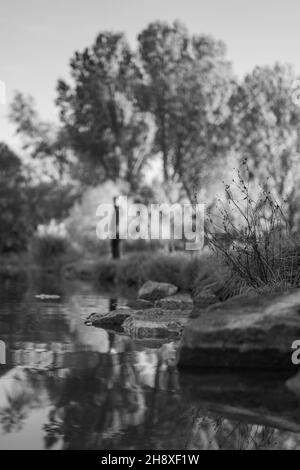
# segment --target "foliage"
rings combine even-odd
[[[13,294],[15,297],[15,288],[16,284],[15,281],[21,282],[26,281],[28,274],[28,268],[27,270],[28,262],[28,254],[24,251],[21,252],[23,253],[10,251],[11,252],[1,253],[0,272],[0,281],[4,286],[4,284],[9,286],[9,280],[14,280],[13,284],[14,290]]]
[[[30,227],[28,223],[27,215],[26,200],[24,188],[25,181],[22,172],[22,167],[20,159],[10,150],[6,144],[0,143],[0,228],[0,253],[13,252],[18,252],[25,249],[30,232]]]
[[[162,243],[158,240],[147,240],[139,239],[137,240],[122,240],[121,244],[122,252],[125,254],[133,252],[137,252],[146,251],[150,252],[149,254],[163,248],[163,247]]]
[[[23,147],[30,155],[34,159],[44,166],[42,166],[44,175],[48,174],[49,177],[57,177],[62,178],[66,171],[70,166],[72,161],[68,150],[69,146],[68,141],[68,136],[63,127],[58,127],[48,122],[41,120],[36,109],[34,99],[30,96],[25,96],[20,92],[16,92],[10,107],[9,119],[16,125],[16,130],[23,140]]]
[[[75,203],[79,200],[81,195],[79,188],[71,183],[59,184],[58,182],[52,179],[49,181],[40,181],[36,183],[28,182],[25,189],[28,209],[28,215],[31,227],[36,230],[39,224],[48,224],[53,218],[59,222],[60,222],[67,218]]]
[[[160,282],[168,282],[177,285],[180,289],[189,291],[192,290],[201,262],[201,258],[196,257],[194,258],[184,253],[180,253],[168,254],[161,251],[154,253],[150,253],[146,251],[127,254],[119,260],[104,259],[100,260],[95,269],[95,275],[98,281],[102,284],[113,282],[121,285],[134,286],[138,287],[148,280]]]
[[[28,157],[22,163],[22,173],[24,177],[24,194],[27,206],[27,222],[33,232],[41,224],[47,224],[53,219],[60,221],[67,217],[69,210],[80,196],[80,191],[78,185],[69,179],[72,174],[72,162],[68,148],[68,141],[67,136],[63,128],[41,120],[37,112],[33,98],[19,92],[15,95],[10,107],[10,119],[15,123],[17,132],[22,137],[24,154]]]
[[[76,52],[71,61],[71,84],[59,80],[57,101],[62,122],[72,148],[78,158],[80,177],[98,183],[108,179],[115,181],[119,178],[128,181],[130,191],[138,191],[142,174],[148,159],[158,153],[162,155],[164,180],[178,179],[190,200],[194,199],[194,189],[207,180],[209,170],[216,169],[216,163],[221,157],[225,162],[232,140],[229,100],[236,86],[230,64],[225,57],[225,45],[209,36],[190,36],[184,26],[177,22],[171,25],[157,22],[150,24],[138,37],[138,51],[132,51],[123,35],[118,33],[100,33],[93,45],[82,52]]]
[[[61,80],[58,84],[58,94],[57,103],[60,109],[60,116],[67,132],[73,149],[77,155],[81,164],[88,168],[92,168],[93,172],[88,175],[90,181],[98,184],[108,179],[115,181],[119,178],[125,179],[133,189],[137,188],[139,180],[139,174],[149,150],[149,143],[151,123],[147,114],[139,111],[136,106],[133,97],[133,87],[138,74],[133,55],[123,35],[112,33],[100,33],[92,47],[85,49],[82,53],[76,52],[71,61],[72,86]]]
[[[56,267],[57,263],[68,251],[70,247],[66,232],[62,224],[58,225],[53,219],[48,226],[39,226],[37,231],[31,239],[29,248],[31,260],[36,264],[40,266],[49,266]]]
[[[230,64],[225,57],[226,48],[222,42],[206,35],[190,36],[186,28],[178,22],[171,25],[159,22],[150,24],[139,36],[139,55],[146,78],[138,90],[138,98],[141,108],[151,112],[155,118],[156,128],[154,150],[162,153],[165,180],[178,176],[190,200],[194,200],[194,191],[207,180],[209,169],[211,174],[216,171],[216,162],[225,161],[232,140],[229,100],[235,88],[235,84]]]
[[[231,105],[234,118],[234,125],[236,132],[236,148],[241,160],[247,158],[250,180],[259,183],[266,191],[270,188],[275,198],[281,200],[291,229],[295,229],[298,222],[300,189],[300,147],[299,132],[300,108],[292,102],[291,85],[295,79],[295,75],[290,67],[277,64],[273,67],[257,67],[249,74],[245,78],[232,99]]]
[[[112,285],[116,282],[117,274],[117,261],[109,258],[102,258],[97,264],[95,267],[95,276],[97,283],[101,286]]]
[[[299,130],[300,108],[291,101],[291,85],[295,77],[290,67],[279,65],[272,67],[256,67],[240,84],[235,80],[224,43],[206,35],[191,35],[184,25],[176,21],[172,24],[157,21],[149,24],[138,36],[137,49],[131,49],[123,33],[101,32],[92,45],[81,52],[76,52],[70,62],[70,82],[59,80],[57,88],[57,104],[60,112],[61,126],[54,126],[40,119],[31,98],[17,93],[12,103],[10,115],[24,141],[24,147],[45,172],[37,184],[30,178],[24,192],[6,191],[7,186],[18,187],[22,171],[18,164],[17,177],[3,184],[3,200],[9,207],[6,211],[4,227],[10,227],[8,220],[16,209],[18,224],[26,214],[28,227],[33,228],[54,218],[60,221],[67,217],[67,227],[75,242],[88,251],[104,255],[109,249],[109,243],[98,243],[94,234],[96,200],[86,209],[85,201],[74,205],[79,195],[78,187],[73,184],[74,179],[81,181],[82,194],[90,194],[85,185],[101,185],[104,193],[109,183],[115,185],[116,194],[127,194],[143,202],[176,202],[186,200],[195,202],[197,192],[210,207],[216,192],[216,181],[227,172],[229,159],[236,159],[241,178],[247,177],[255,186],[262,185],[262,190],[255,195],[241,193],[243,203],[248,201],[249,207],[244,209],[227,188],[225,206],[232,206],[249,228],[237,228],[230,212],[222,214],[226,225],[225,234],[232,248],[225,247],[225,252],[238,252],[238,266],[234,268],[236,275],[249,284],[256,285],[284,275],[274,260],[281,257],[284,243],[292,244],[290,232],[296,233],[300,225],[299,191]],[[146,180],[146,170],[161,157],[163,178],[152,182],[151,189]],[[3,230],[2,243],[5,249],[19,249],[15,232],[22,233],[21,228],[9,229],[12,237]],[[214,245],[224,256],[224,245],[212,236]],[[250,263],[248,274],[241,277],[240,269]],[[286,230],[279,244],[274,234]],[[27,233],[25,229],[20,246],[25,246]],[[23,196],[27,198],[28,209],[23,209]],[[135,249],[134,245],[123,243],[127,250]],[[247,171],[241,161],[247,158]],[[144,278],[138,272],[131,278]],[[15,199],[21,199],[14,210]],[[279,220],[284,212],[286,221]],[[290,253],[283,262],[290,260]],[[56,172],[50,172],[54,164]],[[282,201],[279,207],[275,200]]]

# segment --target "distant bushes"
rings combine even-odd
[[[28,258],[26,252],[18,253],[10,252],[12,253],[1,254],[0,271],[0,281],[4,282],[7,280],[14,280],[21,281],[26,280],[28,272],[27,268],[28,264]]]
[[[163,243],[158,240],[150,240],[139,239],[135,240],[123,240],[122,243],[122,251],[125,255],[126,253],[139,252],[143,252],[145,251],[150,252],[154,252],[158,250],[163,248]]]
[[[151,254],[143,252],[134,252],[129,255],[123,256],[117,265],[116,276],[115,281],[119,284],[125,284],[129,286],[137,286],[144,282],[146,275],[148,264],[151,258]]]
[[[30,259],[33,263],[35,265],[39,267],[50,267],[55,269],[65,262],[67,258],[73,251],[66,233],[63,224],[56,224],[55,221],[51,221],[49,225],[39,226],[37,231],[31,239],[29,249]]]
[[[199,270],[199,264],[201,264],[201,258],[193,257],[189,254],[185,253],[179,253],[169,254],[162,252],[151,253],[149,252],[135,252],[126,255],[119,260],[104,259],[99,261],[95,270],[95,274],[98,282],[103,285],[112,283],[138,287],[148,280],[173,283],[183,290],[192,290],[193,284]]]
[[[43,236],[35,235],[31,241],[30,245],[32,258],[37,264],[51,264],[51,260],[52,261],[65,254],[67,250],[67,241],[60,237],[53,235],[48,234]]]
[[[107,258],[102,258],[96,265],[94,269],[94,273],[96,280],[100,285],[105,286],[109,284],[113,284],[116,282],[117,274],[117,263],[115,260]]]

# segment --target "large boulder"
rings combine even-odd
[[[292,352],[291,347],[293,342],[300,338],[300,290],[296,290],[283,294],[252,294],[237,296],[227,301],[213,305],[204,311],[200,311],[199,317],[191,320],[185,328],[179,360],[179,366],[183,368],[225,368],[256,369],[296,369],[291,360]]]
[[[159,299],[173,295],[177,293],[178,289],[175,285],[167,283],[156,282],[152,281],[148,281],[139,289],[138,296],[140,299],[144,299],[153,302]]]
[[[179,382],[183,400],[198,410],[199,416],[208,416],[213,415],[217,417],[220,424],[226,418],[228,425],[231,421],[233,427],[240,423],[255,424],[275,428],[279,428],[300,433],[300,406],[299,397],[285,384],[291,382],[290,376],[290,372],[256,371],[257,372],[233,371],[208,371],[204,370],[196,373],[184,372],[179,375]],[[227,429],[223,444],[226,449],[226,434],[229,438],[230,433]]]

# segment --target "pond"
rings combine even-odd
[[[0,365],[0,449],[211,449],[300,448],[300,426],[277,419],[278,413],[266,419],[244,414],[232,408],[232,389],[241,396],[250,389],[256,408],[262,407],[256,392],[258,380],[264,389],[263,379],[249,378],[245,381],[227,376],[182,374],[176,369],[175,352],[178,345],[173,343],[159,344],[144,343],[119,334],[110,333],[85,324],[86,317],[93,312],[107,312],[119,305],[125,305],[127,294],[100,292],[88,283],[77,282],[61,283],[52,279],[38,277],[28,285],[2,284],[0,292],[0,339],[6,343],[6,365]],[[278,379],[274,378],[274,386],[269,384],[272,395]],[[56,295],[49,299],[39,294]],[[289,396],[289,407],[295,408]]]

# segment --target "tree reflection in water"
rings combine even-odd
[[[88,293],[83,296],[72,295],[69,299],[54,303],[28,302],[28,296],[17,304],[2,302],[0,316],[5,332],[5,340],[10,348],[11,369],[0,369],[0,428],[2,434],[11,435],[18,449],[18,433],[22,428],[30,431],[31,421],[34,411],[45,410],[40,422],[45,448],[82,449],[224,449],[300,448],[300,438],[298,434],[259,425],[246,423],[201,410],[179,385],[178,372],[175,366],[175,349],[172,343],[161,345],[155,348],[149,348],[124,336],[109,334],[85,326],[83,319],[87,313],[87,303],[91,307],[105,301]],[[116,300],[110,301],[106,298],[106,311],[115,308]],[[97,334],[91,344],[90,339],[93,334]]]
[[[49,420],[45,428],[47,434],[46,439],[47,446],[52,445],[59,440],[63,440],[65,448],[115,448],[134,447],[139,440],[148,448],[160,446],[160,441],[163,425],[167,423],[166,436],[169,436],[172,421],[178,424],[177,428],[181,434],[180,417],[176,414],[180,408],[180,396],[177,389],[177,372],[173,364],[168,364],[164,358],[166,352],[164,347],[158,352],[149,351],[149,362],[145,364],[145,352],[134,351],[131,341],[124,342],[124,338],[111,337],[111,347],[110,354],[100,355],[98,363],[94,368],[70,374],[66,379],[63,392],[50,413]],[[149,367],[146,376],[146,384],[138,370],[142,367]],[[177,439],[173,433],[174,444]],[[143,365],[139,362],[142,357]],[[151,382],[155,387],[149,386]],[[122,353],[117,351],[123,349]]]
[[[95,354],[87,351],[80,354],[85,356],[79,362],[90,366],[82,368],[44,370],[24,369],[17,368],[14,375],[15,385],[7,397],[7,406],[0,410],[2,432],[13,433],[21,429],[33,409],[50,406],[47,421],[43,426],[45,447],[49,449],[55,446],[66,449],[128,449],[133,448],[156,449],[244,449],[281,448],[300,448],[300,435],[262,426],[242,423],[222,417],[205,416],[194,406],[189,405],[180,392],[177,379],[177,371],[170,357],[172,349],[164,347],[157,351],[137,351],[129,340],[121,337],[111,337],[111,348],[109,354]]]

